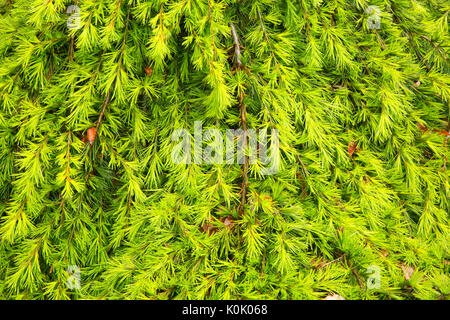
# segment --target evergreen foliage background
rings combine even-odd
[[[448,21],[450,2],[433,0],[279,0],[83,0],[0,0],[0,299],[321,299],[336,293],[346,299],[447,299],[449,292],[449,190],[448,157],[450,81]],[[203,121],[203,128],[233,128],[278,129],[280,138],[280,172],[271,176],[260,176],[261,165],[173,164],[171,133],[180,128],[193,129],[194,121]],[[381,29],[368,29],[366,7],[376,4],[381,12]],[[68,29],[66,9],[77,4],[81,11],[81,29]],[[66,283],[70,264],[81,267],[81,289],[69,289]],[[369,266],[380,267],[381,288],[368,289]],[[86,134],[91,127],[98,129],[92,147]]]

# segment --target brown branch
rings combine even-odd
[[[321,268],[323,268],[327,267],[327,266],[339,261],[341,261],[345,256],[345,254],[342,254],[341,256],[337,258],[322,265]]]
[[[236,64],[238,69],[244,69],[244,66],[241,61],[241,53],[240,49],[241,47],[237,33],[233,23],[230,23],[231,31],[234,43],[236,44],[234,46],[235,50],[235,54]]]
[[[361,289],[364,290],[365,290],[365,286],[362,282],[358,274],[355,270],[356,269],[351,268],[351,270],[353,274],[356,278]]]
[[[413,40],[413,34],[409,31],[406,29],[404,29],[404,31],[407,36],[410,43],[414,50],[417,57],[421,63],[423,63],[428,73],[431,69],[428,64],[423,58]]]
[[[70,38],[71,41],[69,51],[69,58],[68,56],[69,62],[71,62],[73,61],[74,43],[74,38],[73,34]]]
[[[412,45],[417,57],[425,66],[428,73],[431,69],[430,67],[427,63],[423,58],[414,42],[413,41],[413,33],[404,27],[402,27],[402,28],[407,36],[410,43]],[[424,35],[420,35],[420,37],[424,39],[430,43],[441,55],[447,62],[448,58],[441,48],[428,37]],[[393,12],[394,21],[398,23],[402,21],[401,20],[399,16],[398,16],[391,10],[392,14]]]
[[[428,37],[424,35],[421,35],[421,39],[422,38],[429,42],[434,48],[438,50],[438,51],[445,60],[448,60],[448,57],[446,55],[439,46]]]
[[[386,49],[386,45],[382,40],[379,34],[376,29],[374,29],[375,33],[382,48],[382,50],[385,50]]]
[[[247,154],[244,155],[243,176],[243,181],[241,187],[241,202],[239,208],[239,215],[243,214],[245,209],[244,208],[246,201],[248,185],[248,175],[249,159]],[[239,93],[240,117],[242,118],[240,119],[243,132],[244,146],[246,146],[247,138],[247,125],[246,110],[246,106],[243,104],[244,94],[241,90]]]
[[[266,39],[266,41],[269,45],[270,39],[269,41],[269,37],[265,28],[262,16],[260,11],[258,8],[258,14],[260,22],[261,27],[264,35]]]
[[[417,47],[414,43],[414,34],[405,27],[403,27],[399,26],[403,29],[403,31],[406,35],[409,41],[409,42],[413,49],[419,62],[423,64],[428,72],[431,70],[429,66],[420,53],[418,48]],[[400,25],[401,19],[392,11],[391,11],[393,15],[394,21],[395,22]]]
[[[103,106],[98,119],[95,130],[96,135],[98,135],[99,129],[103,119],[106,109],[110,102],[111,98],[111,90],[110,89],[103,103]],[[125,27],[125,31],[123,39],[121,51],[120,50],[119,66],[121,67],[125,47],[126,43],[126,39],[128,34],[128,30],[129,18],[130,13],[128,10],[126,23]],[[114,79],[114,83],[112,85],[113,87],[115,83]]]
[[[353,267],[350,261],[346,258],[345,260],[352,273],[355,277],[361,289],[361,290],[365,290],[365,286],[356,270]]]
[[[247,155],[245,153],[244,157],[243,174],[243,181],[241,187],[241,199],[238,211],[240,216],[244,213],[247,195],[248,185],[248,174],[249,160]],[[242,128],[243,132],[244,146],[246,146],[247,121],[246,112],[246,107],[243,102],[244,98],[244,93],[242,89],[238,89],[238,102],[240,109],[240,124]],[[230,23],[231,30],[231,34],[234,42],[235,51],[236,69],[240,70],[244,69],[247,70],[247,68],[242,64],[241,59],[241,48],[240,41],[233,23]]]
[[[103,106],[101,111],[96,125],[96,129],[95,131],[98,135],[98,131],[103,119],[106,109],[109,104],[111,96],[111,90],[107,95],[105,101],[103,102]]]

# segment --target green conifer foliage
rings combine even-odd
[[[434,0],[141,0],[0,0],[0,299],[320,299],[337,294],[347,299],[444,299],[449,297],[449,110],[450,94],[448,21],[450,2]],[[243,163],[173,163],[173,132],[185,128],[193,135],[195,122],[201,121],[203,129],[276,129],[279,133],[279,171],[264,176],[262,163],[250,163],[248,152]],[[79,267],[79,288],[67,285],[71,265]]]

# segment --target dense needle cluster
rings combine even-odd
[[[350,299],[444,299],[449,297],[449,110],[450,94],[448,21],[450,2],[433,0],[119,0],[0,0],[0,299],[322,299],[329,296]],[[262,163],[226,164],[173,163],[173,131],[179,128],[193,130],[195,121],[201,121],[204,129],[277,129],[279,133],[279,171],[272,175],[261,175]],[[67,285],[69,265],[80,267],[80,289]],[[68,6],[79,6],[79,27],[68,28]],[[366,10],[370,5],[379,8],[379,28],[367,24],[375,11]]]

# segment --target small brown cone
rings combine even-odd
[[[91,146],[92,146],[96,136],[96,128],[94,127],[92,127],[87,130],[87,136]]]

